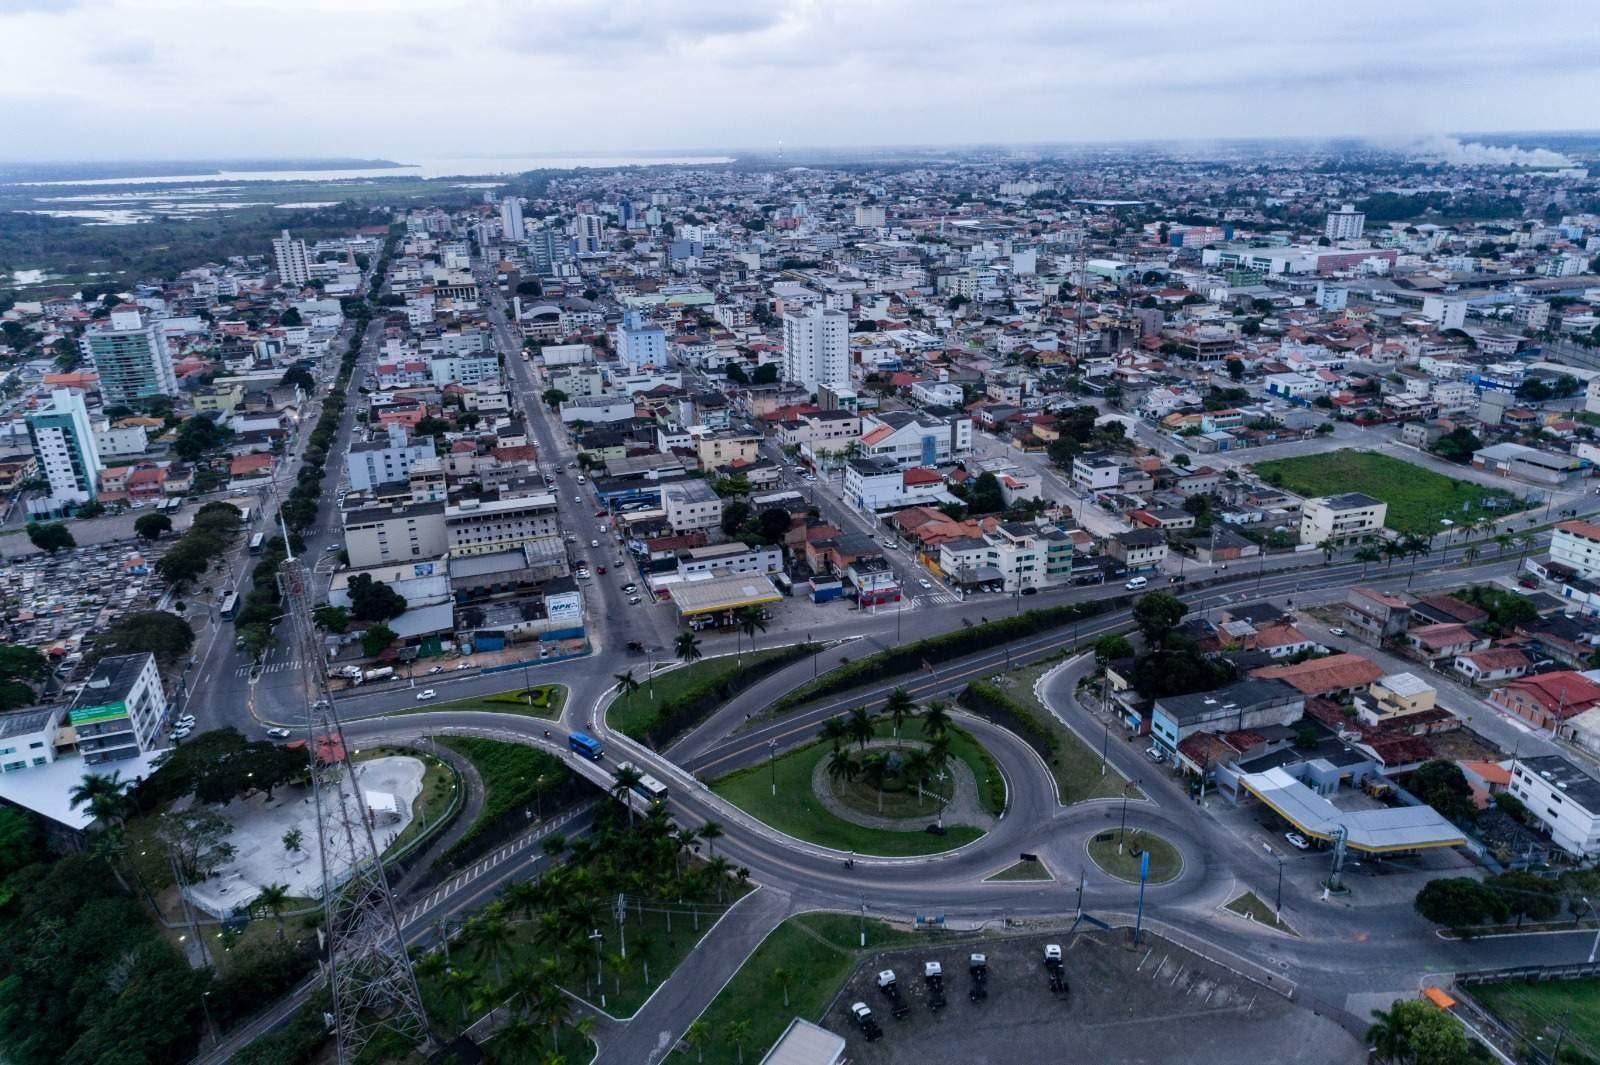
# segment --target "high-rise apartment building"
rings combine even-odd
[[[82,339],[82,352],[94,365],[99,381],[102,398],[107,405],[124,404],[159,395],[176,395],[177,384],[166,336],[159,324],[148,321],[138,308],[124,304],[113,309],[109,323],[89,327]]]
[[[1326,216],[1325,235],[1329,240],[1358,239],[1363,235],[1365,217],[1364,212],[1355,211],[1353,204],[1344,204],[1339,212],[1331,212]]]
[[[302,287],[310,281],[310,260],[304,240],[291,238],[289,230],[283,230],[280,238],[273,239],[272,244],[277,274],[281,285],[288,287]]]
[[[813,390],[821,386],[847,386],[850,380],[848,349],[848,316],[842,312],[814,307],[803,311],[786,313],[783,318],[785,371],[786,379]]]
[[[619,360],[634,372],[644,366],[649,365],[661,368],[666,366],[666,348],[665,333],[663,329],[647,322],[638,311],[628,311],[617,331],[617,349]]]
[[[50,485],[51,502],[58,507],[93,502],[97,496],[99,476],[102,470],[94,430],[81,394],[68,389],[53,391],[50,406],[27,414],[26,422],[38,466]]]
[[[577,254],[589,254],[598,253],[602,247],[603,219],[597,214],[577,214],[574,224],[574,234]]]
[[[519,242],[525,238],[525,230],[521,203],[519,198],[507,195],[500,202],[500,210],[502,235],[505,240]]]

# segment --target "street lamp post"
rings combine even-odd
[[[769,765],[771,772],[771,792],[774,797],[777,795],[776,787],[775,764],[776,752],[778,745],[776,738],[769,740]]]
[[[1119,855],[1123,853],[1123,848],[1125,839],[1128,792],[1131,783],[1124,783],[1122,790],[1122,798],[1121,825],[1119,829],[1118,851]]]
[[[1284,867],[1286,863],[1286,858],[1281,854],[1277,854],[1278,869],[1277,890],[1276,894],[1275,911],[1275,919],[1281,923],[1281,910],[1283,875]]]

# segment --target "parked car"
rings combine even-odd
[[[440,665],[432,666],[428,671],[428,675],[433,675],[441,673],[444,671],[444,667]]]
[[[425,689],[417,693],[416,701],[428,701],[437,698],[437,692],[433,689]]]
[[[640,596],[633,594],[635,595],[630,595],[628,601],[630,605],[639,605],[642,601]]]
[[[1347,634],[1346,630],[1341,627],[1333,626],[1328,629],[1329,634],[1336,637],[1345,637]]]
[[[1300,850],[1306,850],[1310,849],[1310,843],[1307,838],[1295,831],[1284,832],[1284,839],[1292,846]]]
[[[266,735],[275,739],[286,739],[292,734],[289,729],[281,727],[274,727],[266,730]]]
[[[1125,583],[1125,588],[1129,590],[1135,590],[1145,587],[1148,583],[1148,579],[1141,576],[1132,578]]]

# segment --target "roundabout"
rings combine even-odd
[[[1085,841],[1084,848],[1089,858],[1101,871],[1114,878],[1131,883],[1139,883],[1142,855],[1149,853],[1149,871],[1147,883],[1154,885],[1169,883],[1181,877],[1184,866],[1183,856],[1175,846],[1162,837],[1152,832],[1135,829],[1124,834],[1116,830],[1107,830],[1094,834]]]

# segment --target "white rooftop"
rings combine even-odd
[[[1355,811],[1341,810],[1326,798],[1297,780],[1280,766],[1263,772],[1243,775],[1239,781],[1247,790],[1305,834],[1322,841],[1331,841],[1338,826],[1344,827],[1350,849],[1371,853],[1381,853],[1463,845],[1467,840],[1457,828],[1429,806],[1411,806]]]
[[[1377,683],[1399,696],[1407,698],[1418,696],[1434,690],[1432,685],[1410,672],[1400,672],[1381,677]]]
[[[75,830],[86,829],[94,820],[83,805],[73,810],[69,793],[88,775],[110,775],[116,771],[125,782],[141,780],[152,772],[158,757],[166,752],[162,750],[119,761],[89,765],[76,753],[61,754],[50,764],[0,774],[0,798],[23,807]]]

